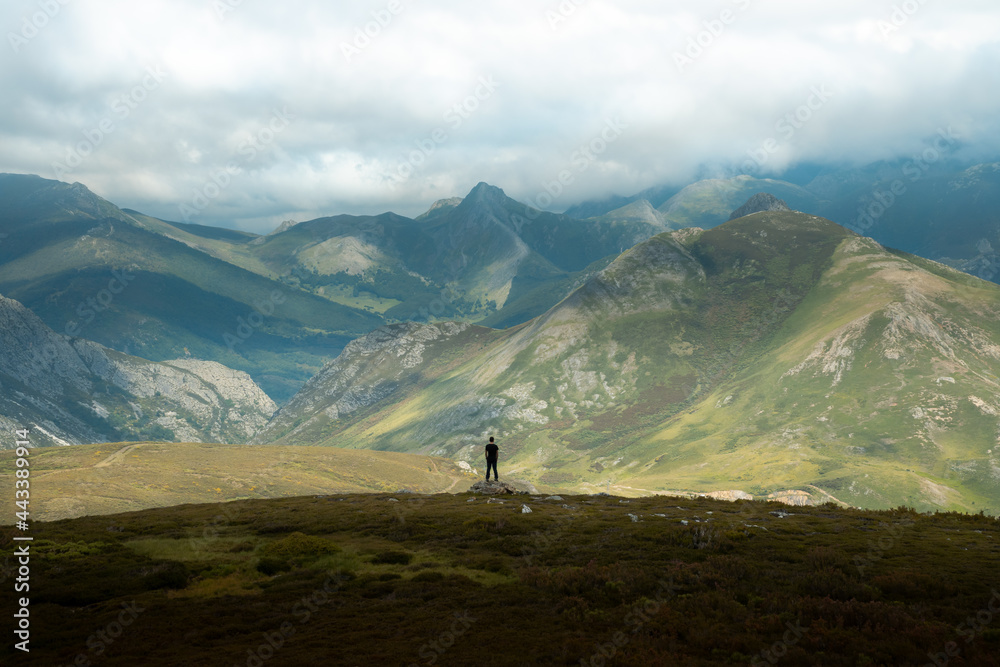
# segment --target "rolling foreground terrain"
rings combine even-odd
[[[480,459],[486,434],[500,436],[502,474],[515,474],[546,486],[585,491],[610,487],[624,494],[737,490],[758,496],[791,488],[808,491],[815,501],[879,508],[898,506],[1000,512],[1000,287],[944,266],[887,249],[828,220],[797,212],[774,210],[749,215],[708,230],[688,229],[658,235],[626,252],[546,313],[520,326],[501,331],[465,324],[401,324],[387,326],[353,342],[278,411],[254,443],[318,444],[427,453],[474,463]]]
[[[502,503],[466,494],[429,496],[370,494],[259,500],[188,506],[36,524],[31,527],[31,653],[16,652],[9,639],[0,650],[5,665],[247,665],[472,665],[495,666],[574,665],[823,665],[827,667],[957,665],[997,667],[1000,654],[1000,529],[995,518],[971,515],[846,510],[830,506],[789,509],[779,504],[650,498],[507,496]],[[7,555],[0,576],[9,585],[16,569]],[[11,530],[3,529],[3,554],[12,554]]]
[[[463,490],[478,478],[449,460],[417,455],[320,447],[279,447],[269,448],[197,443],[143,443],[139,442],[36,449],[31,453],[31,515],[34,520],[46,521],[192,503],[219,502],[241,499],[275,498],[311,494],[378,492],[404,490],[419,493],[440,493]],[[0,452],[0,483],[5,488],[14,488],[14,452]]]

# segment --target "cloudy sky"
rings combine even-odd
[[[5,43],[0,49],[0,170],[81,182],[117,204],[164,218],[267,232],[284,219],[302,220],[335,213],[421,213],[436,199],[464,194],[481,180],[501,187],[514,197],[558,212],[582,200],[689,180],[714,168],[772,174],[800,162],[864,163],[914,153],[945,127],[960,136],[969,158],[1000,156],[1000,7],[995,0],[839,0],[833,3],[796,0],[671,1],[653,0],[480,0],[370,0],[345,2],[238,0],[5,0],[0,7]]]

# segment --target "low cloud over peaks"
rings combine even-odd
[[[0,7],[6,41],[0,67],[8,94],[0,108],[0,170],[81,182],[108,199],[162,218],[268,231],[282,221],[342,212],[419,214],[435,199],[464,194],[480,180],[499,185],[511,196],[556,210],[611,192],[630,194],[649,186],[692,179],[706,163],[775,173],[801,162],[865,162],[910,155],[947,127],[987,157],[1000,153],[999,97],[991,82],[1000,64],[1000,11],[995,2],[873,4],[859,0],[822,4],[781,1],[725,0],[717,4],[582,0],[536,4],[374,1],[343,7],[324,3],[266,4],[234,0],[127,3],[17,1]]]

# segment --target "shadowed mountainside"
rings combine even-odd
[[[31,426],[35,445],[63,445],[145,438],[243,442],[266,423],[277,406],[247,374],[210,361],[183,359],[154,362],[120,353],[93,342],[52,332],[37,316],[16,301],[0,296],[0,424],[9,432]]]

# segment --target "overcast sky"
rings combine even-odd
[[[582,200],[692,179],[704,166],[745,167],[764,175],[804,161],[863,163],[911,154],[949,125],[967,150],[995,160],[1000,151],[1000,4],[995,0],[837,0],[736,0],[669,2],[658,0],[468,1],[384,0],[345,2],[238,0],[4,0],[0,7],[5,43],[0,48],[0,170],[81,182],[112,202],[163,218],[267,232],[284,219],[304,220],[336,213],[420,213],[438,198],[464,195],[480,180],[499,186],[518,199],[559,211]]]

